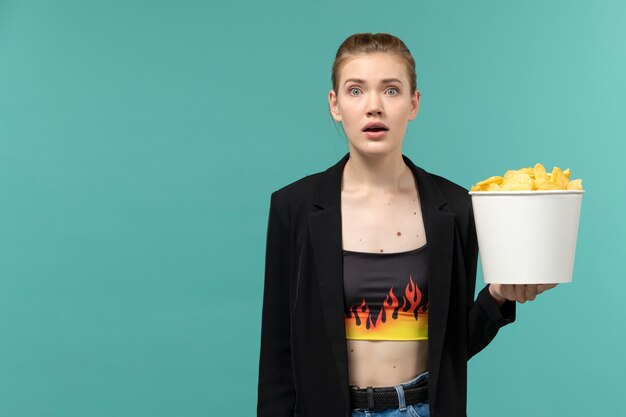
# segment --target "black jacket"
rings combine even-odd
[[[272,193],[269,212],[266,247],[257,412],[257,417],[351,417],[350,407],[342,273],[341,181],[343,169],[349,157],[349,152],[340,161],[324,171],[306,176]],[[427,172],[402,155],[417,181],[429,253],[429,287],[428,344],[429,400],[432,417],[466,417],[467,361],[486,346],[495,336],[501,327],[515,320],[515,302],[506,301],[500,310],[485,285],[474,301],[478,249],[471,200],[466,189],[444,178]]]

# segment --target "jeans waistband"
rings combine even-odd
[[[403,383],[397,385],[401,385],[404,387],[408,387],[417,385],[422,381],[427,379],[428,377],[428,371],[426,371],[421,374],[418,375],[414,378],[404,383]]]
[[[394,394],[396,395],[398,400],[397,402],[398,408],[403,412],[406,408],[406,401],[405,394],[404,390],[419,385],[423,384],[423,382],[428,380],[428,371],[425,371],[414,378],[408,381],[397,384],[393,386],[387,387],[377,387],[373,390],[380,391],[396,391]],[[390,402],[390,400],[383,400],[390,397],[386,396],[379,399],[383,401]],[[372,390],[372,387],[368,387],[368,394],[371,395],[370,390]],[[358,387],[351,386],[352,389],[356,389]],[[364,389],[360,389],[359,392],[366,390]],[[357,401],[356,397],[353,401]],[[361,397],[360,401],[364,401]],[[369,405],[369,407],[373,407],[373,405]],[[356,392],[352,392],[356,395]],[[368,400],[369,402],[374,400]]]

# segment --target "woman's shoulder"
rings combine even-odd
[[[327,166],[322,169],[306,175],[282,186],[273,192],[272,195],[277,195],[281,200],[300,201],[304,201],[308,202],[312,201],[316,191],[326,191],[340,187],[342,168],[348,159],[350,153],[346,153],[342,158],[335,162],[331,166]]]
[[[314,205],[312,204],[317,187],[325,171],[322,171],[311,173],[290,182],[281,186],[271,193],[271,198],[277,200],[290,209],[294,213],[308,213]]]
[[[449,179],[440,175],[429,173],[432,177],[435,180],[445,196],[454,198],[469,199],[468,189]]]
[[[298,179],[284,185],[272,192],[272,195],[276,195],[280,200],[291,200],[305,198],[312,193],[315,188],[316,181],[321,172],[317,172],[312,174],[308,174]]]
[[[423,170],[425,174],[435,183],[441,192],[444,198],[452,210],[454,212],[459,213],[466,212],[471,204],[471,198],[469,194],[469,190],[463,186],[441,175],[433,173]]]

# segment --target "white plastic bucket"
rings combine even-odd
[[[469,192],[472,199],[484,283],[519,284],[533,284],[566,283],[572,281],[575,253],[583,190],[542,190],[538,191],[513,191]]]

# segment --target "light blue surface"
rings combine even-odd
[[[418,118],[409,124],[403,150],[416,164],[468,187],[479,179],[538,162],[568,168],[585,186],[573,284],[563,284],[518,308],[517,323],[502,330],[493,343],[470,361],[468,415],[486,417],[626,415],[622,394],[626,344],[624,325],[626,202],[624,179],[626,68],[626,8],[622,1],[344,1],[114,2],[0,0],[0,416],[112,417],[233,415],[234,403],[243,417],[255,415],[265,240],[270,192],[336,162],[348,149],[329,115],[327,104],[332,59],[341,41],[354,32],[390,32],[405,40],[416,60],[422,98]]]

